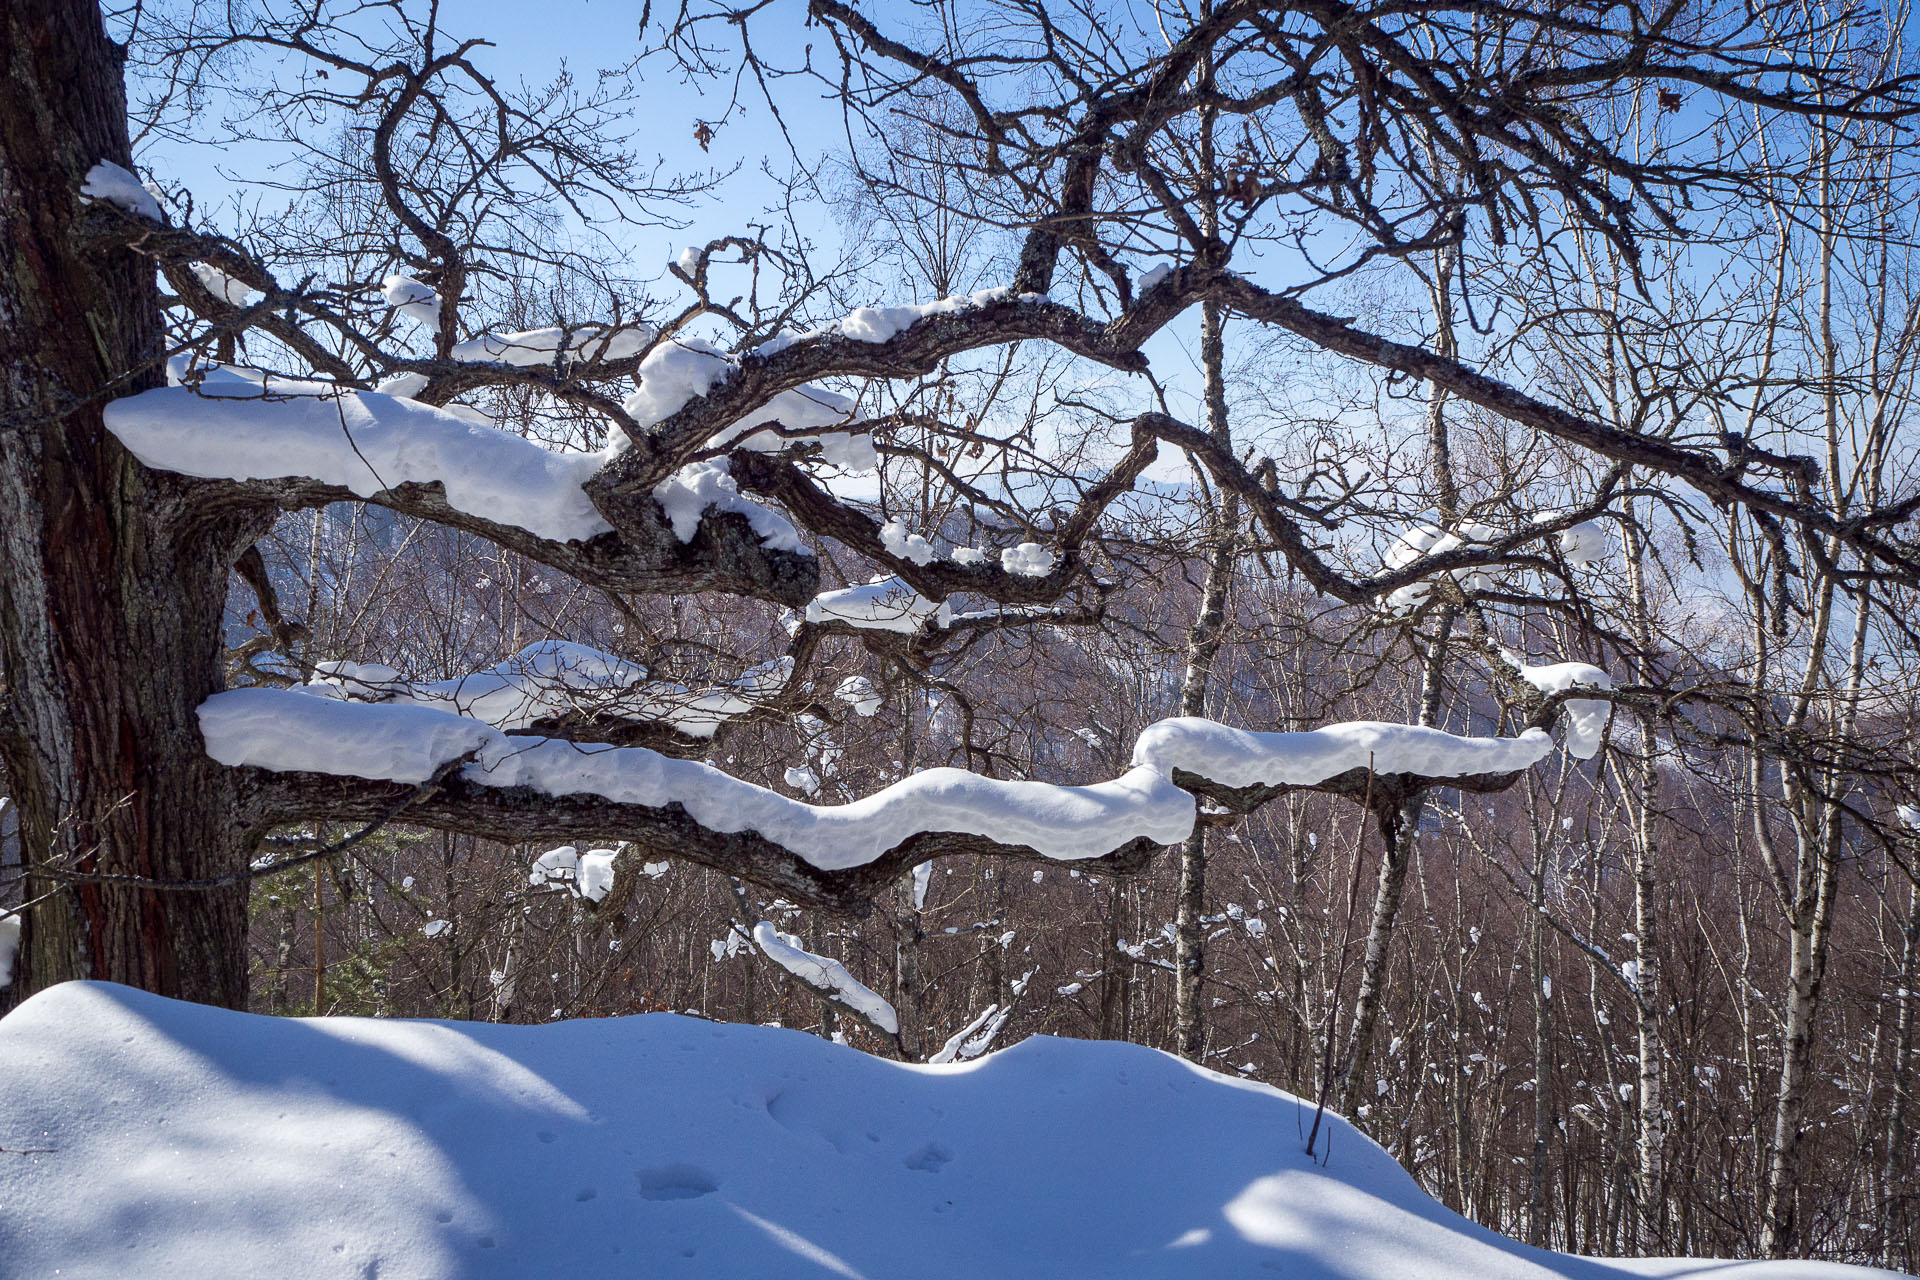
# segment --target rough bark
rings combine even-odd
[[[247,837],[230,819],[231,777],[204,757],[193,710],[221,682],[221,623],[229,566],[259,526],[252,511],[213,501],[197,486],[141,469],[102,428],[105,399],[159,383],[160,314],[151,264],[126,251],[99,249],[81,233],[79,186],[98,160],[131,166],[119,56],[89,0],[43,0],[0,10],[0,415],[0,652],[7,680],[0,739],[20,817],[29,898],[41,898],[24,920],[20,973],[1,1001],[74,977],[109,979],[195,1000],[239,1007],[246,1000],[245,888],[180,894],[104,885],[71,885],[46,875],[50,862],[64,869],[175,879],[217,875],[245,865]]]

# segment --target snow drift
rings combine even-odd
[[[530,1027],[354,1019],[282,1020],[178,1003],[107,984],[71,983],[38,995],[0,1022],[0,1263],[6,1276],[419,1280],[429,1277],[864,1277],[868,1280],[1288,1276],[1298,1280],[1608,1280],[1634,1274],[1719,1280],[1830,1280],[1888,1274],[1832,1265],[1590,1261],[1536,1251],[1466,1222],[1429,1199],[1382,1150],[1336,1119],[1319,1163],[1301,1153],[1308,1109],[1290,1096],[1136,1046],[1037,1037],[962,1066],[902,1067],[800,1033],[661,1014]]]

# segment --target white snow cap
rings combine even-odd
[[[909,584],[897,577],[879,576],[867,584],[822,593],[809,603],[804,616],[809,623],[839,621],[860,629],[915,634],[930,621],[935,626],[944,627],[952,616],[950,606],[944,601],[936,603],[922,596]]]
[[[1193,798],[1152,768],[1138,767],[1111,781],[1081,787],[988,778],[950,767],[925,770],[845,806],[813,806],[741,780],[702,763],[668,757],[643,748],[618,748],[507,734],[478,721],[427,707],[339,701],[288,690],[249,687],[216,694],[201,705],[198,716],[210,756],[222,764],[416,783],[426,780],[442,765],[470,754],[476,757],[460,775],[472,785],[528,788],[552,795],[594,794],[616,802],[657,807],[679,802],[696,822],[717,833],[756,832],[824,871],[864,865],[918,833],[941,832],[976,835],[1064,860],[1102,856],[1139,837],[1170,845],[1190,834],[1195,816]]]
[[[972,1060],[988,1051],[1011,1013],[1011,1006],[1003,1007],[997,1004],[989,1006],[946,1041],[942,1048],[929,1058],[929,1065],[941,1065]]]
[[[1613,686],[1610,676],[1602,668],[1582,662],[1563,662],[1538,666],[1527,665],[1519,656],[1509,652],[1504,655],[1524,680],[1542,693],[1550,694],[1583,687],[1609,691]],[[1580,760],[1591,759],[1598,751],[1612,712],[1611,701],[1591,699],[1570,699],[1560,707],[1566,728],[1565,745],[1569,755]]]
[[[153,191],[128,170],[110,161],[101,160],[87,172],[80,190],[83,197],[112,204],[130,213],[155,222],[163,222],[163,214]]]
[[[1351,769],[1371,767],[1377,773],[1412,773],[1435,778],[1511,772],[1530,767],[1552,751],[1552,739],[1540,729],[1530,729],[1515,738],[1467,738],[1426,727],[1378,722],[1348,722],[1300,732],[1263,733],[1233,728],[1199,718],[1175,718],[1149,725],[1136,742],[1132,760],[1168,775],[1179,768],[1232,788],[1260,785],[1311,786]]]
[[[510,432],[466,422],[452,413],[407,399],[221,367],[210,371],[197,388],[167,387],[112,401],[105,408],[106,427],[146,466],[192,476],[238,480],[308,478],[371,497],[406,483],[441,482],[451,507],[556,540],[585,540],[610,529],[580,486],[605,463],[601,453],[556,453]]]
[[[925,566],[938,558],[938,552],[922,534],[910,533],[903,519],[895,518],[882,525],[880,536],[885,549],[891,554],[915,564]]]
[[[409,276],[393,274],[383,278],[381,293],[387,305],[431,332],[437,332],[439,324],[439,296],[431,287]]]
[[[1056,558],[1054,552],[1042,544],[1030,542],[1025,542],[1005,549],[1001,553],[1002,569],[1011,574],[1035,577],[1044,576],[1053,568]]]
[[[1902,804],[1897,806],[1897,815],[1900,821],[1909,828],[1920,830],[1920,808]]]
[[[1427,555],[1437,555],[1466,546],[1492,542],[1503,536],[1500,530],[1482,523],[1468,521],[1460,524],[1450,533],[1428,525],[1413,526],[1402,532],[1384,555],[1383,561],[1389,569],[1402,568]],[[1424,602],[1431,593],[1431,584],[1422,580],[1400,588],[1386,596],[1386,604],[1392,610],[1409,610]],[[1451,576],[1464,590],[1485,590],[1493,585],[1493,574],[1486,568],[1455,570]]]
[[[856,409],[853,400],[810,384],[781,391],[748,414],[719,430],[707,441],[710,447],[730,446],[764,452],[780,451],[798,439],[817,439],[829,461],[850,470],[870,469],[877,464],[870,437],[845,431]],[[703,339],[677,336],[654,346],[639,366],[640,388],[623,402],[623,407],[641,429],[653,427],[731,379],[738,367],[733,356]],[[777,425],[783,432],[766,429]]]
[[[216,297],[235,307],[246,305],[255,292],[251,287],[228,276],[213,266],[203,263],[194,263],[190,268],[192,273],[206,289]]]
[[[613,328],[598,323],[564,327],[556,326],[516,332],[487,332],[452,346],[451,357],[463,361],[503,363],[518,367],[550,366],[559,358],[565,363],[628,359],[640,354],[654,338],[655,329],[643,323],[629,323]]]
[[[897,1014],[889,1002],[854,978],[840,961],[804,950],[799,938],[781,932],[769,922],[755,924],[752,933],[753,941],[768,958],[836,1002],[861,1014],[876,1026],[890,1034],[897,1034],[899,1030]]]
[[[845,678],[837,687],[835,695],[838,700],[848,703],[857,714],[866,719],[876,715],[883,705],[883,699],[865,676],[856,675]]]
[[[1556,538],[1562,557],[1571,565],[1582,566],[1605,560],[1611,553],[1611,539],[1607,527],[1599,521],[1585,521],[1558,532]]]
[[[612,887],[618,850],[602,848],[579,852],[575,846],[567,845],[550,850],[536,857],[529,875],[529,884],[534,888],[546,887],[570,893],[594,902],[604,899]]]
[[[834,331],[852,340],[873,343],[886,342],[922,318],[968,310],[1014,296],[1009,288],[998,287],[967,295],[950,296],[931,302],[893,306],[859,307],[820,333]],[[1024,298],[1034,298],[1040,295],[1020,295]]]
[[[802,554],[812,554],[792,524],[776,512],[741,496],[726,459],[716,458],[688,464],[655,488],[653,495],[660,504],[677,538],[683,543],[692,540],[702,517],[709,511],[743,514],[762,543],[770,548]]]

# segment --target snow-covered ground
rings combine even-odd
[[[1624,1275],[1690,1276],[1705,1280],[1832,1280],[1888,1274],[1828,1265],[1591,1261],[1538,1252],[1467,1223],[1430,1200],[1382,1150],[1335,1120],[1319,1163],[1301,1152],[1309,1112],[1292,1097],[1135,1046],[1037,1037],[962,1066],[902,1067],[796,1032],[657,1015],[532,1027],[350,1019],[282,1020],[180,1004],[111,985],[73,983],[36,996],[0,1023],[0,1273],[9,1276],[412,1280],[416,1277],[843,1277],[963,1279],[1288,1276],[1298,1280],[1615,1280]]]

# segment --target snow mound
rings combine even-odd
[[[1533,1250],[1465,1222],[1430,1200],[1383,1151],[1335,1119],[1324,1165],[1301,1154],[1302,1103],[1270,1088],[1221,1077],[1144,1047],[1038,1038],[959,1066],[909,1068],[799,1033],[660,1014],[534,1027],[347,1019],[286,1020],[192,1006],[105,984],[70,983],[35,996],[0,1025],[0,1257],[15,1276],[430,1280],[661,1277],[1061,1280],[1289,1276],[1299,1280],[1605,1280],[1632,1275],[1712,1275],[1713,1280],[1840,1280],[1889,1274],[1823,1264],[1596,1263]]]

